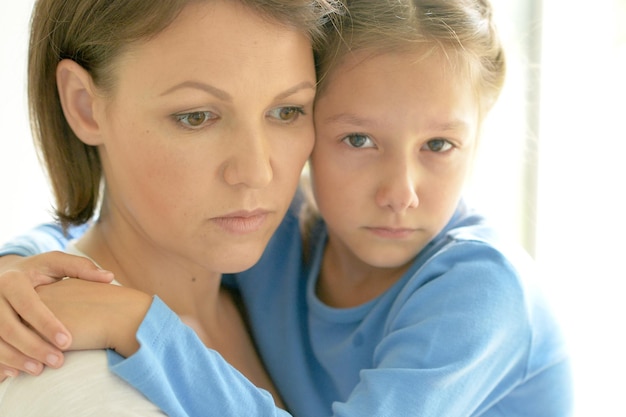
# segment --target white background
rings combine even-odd
[[[574,358],[577,417],[626,416],[625,393],[626,362],[625,358],[626,300],[623,294],[626,225],[624,195],[626,188],[626,0],[566,1],[551,0],[542,5],[543,23],[522,13],[530,2],[523,0],[494,0],[510,59],[509,77],[501,100],[491,115],[486,126],[482,152],[469,195],[533,253],[546,274],[544,278],[564,326]],[[52,202],[46,181],[32,146],[27,116],[25,83],[28,24],[32,0],[4,1],[0,3],[0,190],[0,243],[49,218]],[[526,93],[529,89],[540,94],[540,125],[534,130],[525,117],[535,109]],[[542,29],[541,54],[536,59],[526,53],[526,46],[538,26]],[[536,161],[539,165],[537,190],[525,180]],[[526,78],[529,73],[541,75],[541,91]]]

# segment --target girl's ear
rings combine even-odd
[[[97,98],[93,86],[92,79],[89,73],[77,63],[68,59],[64,59],[57,64],[56,75],[57,87],[63,111],[66,119],[72,130],[81,141],[88,145],[96,146],[102,144],[100,128],[96,117],[95,106]]]

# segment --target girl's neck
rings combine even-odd
[[[347,308],[356,307],[372,300],[381,295],[396,283],[410,267],[410,263],[399,268],[379,268],[368,264],[362,261],[346,247],[340,244],[335,244],[329,239],[325,248],[316,287],[316,292],[319,299],[329,306],[337,308]]]

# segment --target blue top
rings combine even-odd
[[[349,416],[476,416],[501,417],[542,416],[559,417],[572,415],[572,388],[567,354],[560,330],[538,288],[531,259],[520,249],[504,244],[482,218],[461,204],[444,230],[417,256],[410,268],[398,282],[378,298],[354,308],[340,309],[329,307],[316,297],[315,287],[327,234],[323,222],[316,223],[311,238],[312,254],[308,263],[303,260],[297,200],[292,206],[258,264],[246,272],[225,277],[225,282],[239,286],[261,357],[292,415],[300,417]],[[288,415],[274,406],[270,394],[255,387],[225,362],[217,352],[205,348],[199,339],[160,300],[156,298],[139,330],[140,351],[126,360],[110,352],[110,369],[139,389],[171,416]],[[25,235],[4,247],[4,253],[32,254],[33,235]],[[66,239],[56,229],[57,246],[44,249],[60,249]]]

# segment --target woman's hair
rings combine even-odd
[[[83,143],[74,133],[64,117],[57,89],[56,69],[62,59],[72,59],[88,71],[99,90],[105,94],[112,91],[116,83],[114,67],[116,59],[130,43],[151,39],[170,25],[188,3],[200,0],[170,0],[166,1],[130,0],[37,0],[32,13],[28,69],[28,90],[31,127],[40,158],[44,161],[56,199],[56,218],[65,226],[84,223],[93,216],[99,202],[102,168],[97,148]],[[254,10],[271,21],[300,30],[309,36],[316,54],[324,46],[327,32],[325,25],[336,26],[332,22],[342,10],[340,0],[237,0],[242,4]]]
[[[486,113],[496,101],[502,88],[506,69],[504,51],[493,20],[492,7],[488,0],[344,0],[348,11],[339,23],[341,31],[329,31],[329,44],[324,54],[320,55],[317,63],[320,74],[330,74],[342,61],[342,57],[351,52],[368,51],[375,55],[392,51],[437,50],[443,53],[454,66],[464,65],[469,69],[472,82],[480,102],[481,113]],[[317,92],[323,91],[325,84],[322,78]]]

